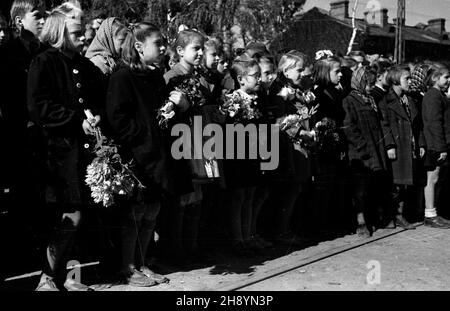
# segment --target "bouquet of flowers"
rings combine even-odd
[[[197,73],[193,75],[185,75],[176,77],[170,80],[170,84],[174,86],[174,90],[181,92],[185,95],[191,107],[199,107],[204,105],[206,101],[205,97],[201,89],[201,84]],[[175,105],[171,100],[166,100],[162,108],[159,109],[157,116],[159,126],[163,129],[167,129],[169,120],[173,118],[175,114]]]
[[[293,142],[295,148],[301,152],[307,157],[307,149],[311,148],[314,138],[315,132],[309,130],[309,120],[317,111],[317,105],[310,108],[309,110],[307,106],[296,107],[298,108],[297,113],[289,115],[283,118],[279,122],[280,130],[288,135],[289,139]]]
[[[91,190],[91,195],[95,203],[102,203],[106,208],[114,204],[116,195],[132,195],[136,187],[141,188],[146,188],[137,178],[132,171],[133,166],[132,161],[127,163],[123,163],[117,147],[111,140],[103,136],[99,128],[96,128],[96,143],[92,151],[96,156],[87,168],[87,173],[85,181]],[[89,120],[92,116],[89,111],[85,111]],[[85,148],[90,148],[86,144]]]
[[[256,99],[256,95],[251,95],[239,90],[229,94],[224,95],[220,109],[222,113],[233,119],[236,123],[239,122],[260,118],[261,114],[257,107]]]
[[[337,150],[340,141],[340,137],[337,130],[336,122],[331,119],[327,118],[323,118],[321,121],[317,122],[314,128],[315,134],[317,151],[327,153],[332,152]]]

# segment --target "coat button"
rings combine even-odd
[[[79,72],[77,69],[73,69],[73,73],[76,74],[80,73]]]
[[[79,98],[79,100],[78,100],[80,104],[83,104],[84,102],[83,98]]]
[[[76,87],[79,88],[81,88],[81,83],[76,83]]]

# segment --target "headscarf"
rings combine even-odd
[[[97,31],[95,36],[85,55],[89,59],[99,55],[106,57],[110,57],[114,59],[117,59],[121,56],[116,53],[115,45],[114,47],[113,30],[112,25],[116,18],[115,17],[111,17],[104,20]]]
[[[411,74],[411,78],[410,91],[413,92],[426,92],[426,86],[424,82],[427,74],[427,72],[430,66],[426,64],[421,64],[423,65],[416,66],[414,70],[413,70]]]
[[[360,67],[355,70],[352,75],[351,84],[354,93],[355,93],[362,98],[368,104],[370,104],[375,111],[378,111],[378,108],[372,96],[367,94],[366,92],[366,88],[368,81],[366,77],[367,72],[366,67]]]
[[[359,67],[353,72],[351,80],[351,88],[363,94],[365,94],[365,90],[367,82],[364,80],[363,79],[366,69],[365,67]]]

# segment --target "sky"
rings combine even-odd
[[[446,18],[446,30],[450,32],[450,0],[406,0],[406,24],[413,26],[421,22],[422,23],[427,24],[428,20],[436,18]],[[371,4],[378,2],[382,8],[388,8],[389,23],[397,16],[397,0],[358,0],[357,12],[356,16],[360,18],[364,16],[363,12],[367,11]],[[329,3],[336,0],[307,0],[304,9],[306,11],[316,6],[328,11],[330,7]],[[356,0],[350,0],[349,9],[349,14],[350,16]]]

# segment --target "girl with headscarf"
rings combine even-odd
[[[412,98],[416,101],[418,106],[419,110],[421,110],[422,101],[425,94],[427,90],[427,86],[425,85],[425,81],[430,64],[424,63],[416,66],[411,72],[410,88],[408,94]]]
[[[112,17],[104,20],[96,33],[94,38],[85,55],[89,59],[106,75],[112,74],[121,56],[121,48],[126,36],[126,27],[119,19]]]
[[[362,237],[369,237],[374,230],[373,225],[375,225],[371,217],[374,213],[375,205],[369,203],[382,201],[387,203],[389,199],[389,188],[386,187],[390,184],[386,178],[387,167],[386,164],[386,153],[383,134],[380,122],[380,115],[379,110],[374,100],[369,94],[375,85],[376,77],[376,73],[372,68],[361,67],[354,72],[352,78],[352,90],[348,96],[343,100],[343,107],[345,111],[344,127],[344,131],[348,141],[348,152],[350,163],[353,187],[352,187],[354,203],[356,209],[358,226],[357,233]]]

